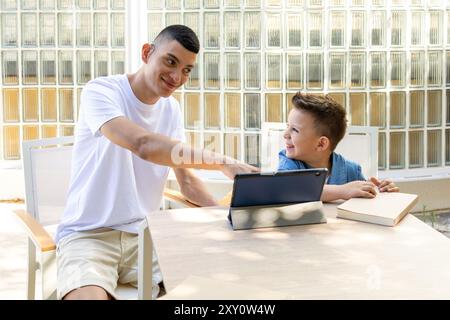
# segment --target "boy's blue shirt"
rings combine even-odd
[[[364,176],[361,171],[361,166],[354,162],[346,159],[342,156],[334,152],[332,154],[332,166],[331,173],[328,178],[326,183],[333,185],[340,185],[345,184],[352,181],[362,180],[366,180]],[[307,164],[302,161],[288,158],[286,155],[285,149],[279,152],[279,163],[278,170],[282,171],[304,169],[308,169],[310,168]]]

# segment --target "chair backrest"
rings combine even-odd
[[[25,197],[27,211],[38,221],[43,225],[57,224],[59,221],[64,209],[66,201],[66,194],[68,190],[70,180],[71,164],[71,159],[74,137],[65,137],[44,139],[24,141],[22,146],[23,164],[25,183]]]
[[[364,174],[366,178],[373,176],[377,176],[378,166],[378,128],[374,127],[360,126],[348,126],[346,134],[336,148],[336,152],[341,154],[346,158],[355,162],[361,165]],[[286,128],[286,124],[278,122],[263,122],[261,132],[262,136],[261,143],[262,141],[261,155],[262,171],[276,171],[278,168],[278,152],[284,148],[284,141],[283,134]]]

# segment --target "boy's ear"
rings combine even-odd
[[[317,147],[317,151],[325,151],[329,149],[330,147],[330,142],[329,138],[325,136],[321,136],[318,141],[317,144],[316,149]]]

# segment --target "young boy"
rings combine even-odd
[[[312,168],[328,168],[328,175],[321,201],[331,201],[339,199],[349,199],[353,197],[361,197],[372,198],[376,196],[378,187],[379,192],[398,192],[399,188],[390,180],[379,180],[375,177],[371,177],[367,181],[361,172],[361,166],[348,160],[333,151],[344,136],[346,129],[346,111],[342,106],[329,97],[298,93],[292,99],[293,107],[289,114],[287,128],[284,134],[286,149],[279,152],[279,171]]]

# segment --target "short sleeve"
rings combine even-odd
[[[120,116],[124,116],[124,114],[115,98],[117,95],[112,86],[95,82],[94,82],[87,85],[83,90],[81,95],[80,112],[86,124],[94,136],[101,136],[100,128],[107,122],[112,119]]]
[[[287,157],[285,153],[285,150],[283,150],[279,152],[278,157],[279,155],[279,160],[278,171],[284,171],[300,169],[298,165],[297,166],[297,161],[294,160]]]

